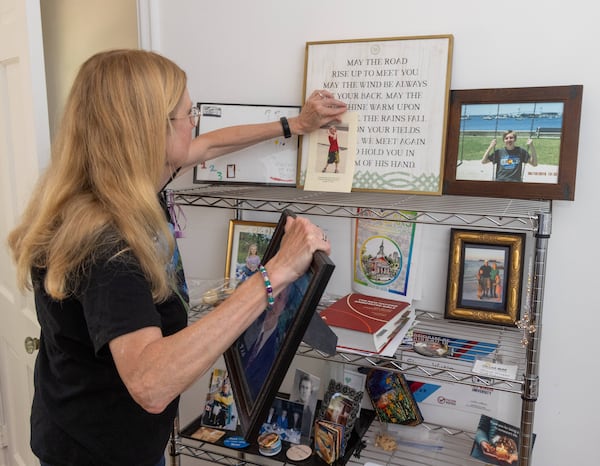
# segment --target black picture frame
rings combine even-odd
[[[254,440],[258,434],[298,348],[335,267],[330,258],[323,252],[317,251],[307,272],[278,295],[271,311],[265,310],[261,315],[228,349],[223,355],[230,377],[237,406],[241,432],[242,436],[249,442]],[[258,358],[251,360],[252,348],[260,338],[263,321],[279,312],[277,322],[280,338],[268,341],[271,353],[261,351]],[[263,263],[267,263],[277,252],[284,234],[284,227],[288,216],[295,216],[292,212],[286,210],[281,215],[263,258]]]
[[[525,244],[526,237],[524,233],[502,233],[474,230],[453,229],[451,231],[445,317],[450,319],[489,324],[509,326],[515,326],[519,316],[521,297]],[[496,272],[493,279],[491,270],[495,265]],[[491,268],[484,274],[482,270],[484,266]]]
[[[447,138],[443,193],[448,194],[525,199],[560,200],[574,200],[583,85],[462,90],[451,90]],[[497,181],[495,171],[498,164],[494,162],[482,164],[481,160],[492,139],[496,140],[495,149],[500,150],[504,147],[503,136],[507,130],[513,130],[517,138],[515,145],[524,149],[530,138],[536,148],[538,163],[536,167],[526,164],[520,181]]]

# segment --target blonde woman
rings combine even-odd
[[[31,447],[44,465],[124,465],[151,466],[164,464],[164,452],[176,412],[179,395],[211,367],[220,354],[257,318],[268,303],[262,274],[253,275],[208,316],[188,326],[184,282],[171,264],[176,248],[169,217],[157,195],[176,173],[219,155],[289,132],[302,135],[338,118],[346,106],[324,90],[310,96],[299,116],[285,121],[243,126],[214,131],[192,141],[192,131],[199,119],[188,93],[185,73],[173,62],[157,54],[138,50],[117,50],[96,54],[83,64],[73,84],[53,147],[50,165],[40,179],[20,223],[8,238],[16,265],[20,287],[33,289],[41,331],[40,346],[35,369],[35,391],[31,417]],[[276,295],[305,271],[315,250],[331,251],[322,231],[304,218],[289,219],[280,251],[265,267]]]

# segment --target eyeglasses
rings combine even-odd
[[[190,111],[189,114],[183,117],[170,117],[169,120],[176,120],[181,119],[188,118],[193,127],[197,127],[199,123],[200,117],[200,111],[197,107],[193,106]]]

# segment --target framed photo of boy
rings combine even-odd
[[[240,282],[245,280],[257,271],[263,256],[275,229],[276,223],[246,221],[240,220],[230,220],[229,225],[228,236],[227,255],[225,269],[225,277]]]
[[[583,86],[579,85],[566,86],[465,90],[451,90],[444,179],[444,193],[465,195],[499,197],[523,199],[574,200],[579,131]]]
[[[508,326],[514,326],[519,317],[520,301],[522,285],[525,233],[501,233],[472,230],[451,229],[451,234],[445,316],[449,319]]]

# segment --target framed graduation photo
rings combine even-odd
[[[275,301],[270,308],[266,308],[256,321],[236,340],[223,355],[229,372],[243,436],[249,440],[257,435],[266,418],[298,347],[310,322],[335,266],[326,254],[317,250],[308,271],[276,296]],[[292,214],[286,211],[281,216],[263,258],[265,264],[277,253],[283,235],[287,216]]]

